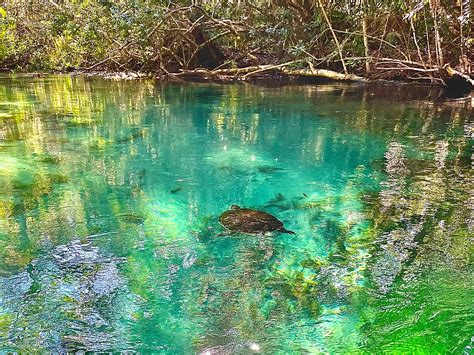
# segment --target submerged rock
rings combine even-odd
[[[96,274],[93,282],[92,289],[99,297],[102,296],[111,294],[118,288],[119,288],[122,282],[117,268],[114,263],[107,264],[103,265]]]
[[[59,266],[66,267],[72,267],[80,265],[93,264],[97,264],[115,262],[125,261],[125,258],[108,258],[101,255],[98,247],[92,246],[92,243],[82,243],[78,240],[75,240],[66,245],[58,246],[53,252],[53,257]]]
[[[93,247],[90,243],[85,244],[81,244],[80,240],[75,240],[67,245],[58,246],[53,252],[53,257],[58,264],[59,265],[67,267],[77,266],[77,265],[89,263],[96,263],[99,258],[99,250],[97,247]]]
[[[21,297],[29,290],[33,283],[33,281],[28,272],[25,271],[13,276],[8,278],[0,278],[0,306],[9,300],[19,298]]]
[[[210,347],[205,348],[198,352],[199,355],[221,355],[234,354],[259,353],[261,349],[260,345],[256,343],[252,342],[243,342],[241,343],[231,343],[222,345],[218,345]]]
[[[0,349],[20,349],[31,351],[42,351],[47,350],[55,352],[84,351],[107,351],[118,348],[126,348],[123,329],[118,320],[131,317],[125,312],[133,307],[124,305],[135,301],[135,297],[126,287],[118,266],[123,259],[105,255],[99,248],[89,243],[82,243],[76,240],[68,244],[56,247],[51,253],[32,261],[25,271],[11,277],[0,279],[0,317],[10,320],[5,326],[4,336],[0,337]]]

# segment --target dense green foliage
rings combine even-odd
[[[229,68],[261,64],[276,64],[297,60],[301,63],[311,61],[314,66],[360,73],[371,73],[376,77],[404,76],[419,77],[428,76],[422,69],[447,63],[457,64],[460,55],[472,53],[473,44],[469,1],[412,0],[408,1],[378,1],[368,0],[348,1],[310,0],[300,1],[285,0],[271,1],[199,1],[192,4],[187,1],[172,2],[162,1],[48,1],[31,1],[27,2],[9,0],[0,2],[0,68],[7,70],[40,70],[55,71],[96,69],[113,70],[133,70],[158,73],[172,72],[199,67],[215,68],[219,66]]]

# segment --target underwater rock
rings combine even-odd
[[[100,296],[112,294],[121,284],[121,279],[118,271],[114,263],[102,265],[100,270],[96,273],[95,278],[93,282],[92,290],[100,297]]]
[[[260,353],[260,346],[256,343],[249,342],[245,343],[232,343],[223,345],[219,345],[211,347],[206,348],[198,352],[199,355],[224,355],[237,354],[256,353]]]
[[[76,240],[64,245],[58,246],[50,253],[31,262],[26,271],[10,277],[0,279],[0,315],[12,320],[4,328],[6,337],[0,339],[0,348],[8,348],[38,350],[48,350],[53,352],[64,353],[71,351],[105,351],[115,348],[123,348],[125,340],[119,319],[130,318],[131,302],[136,302],[136,297],[127,289],[117,264],[125,259],[107,256],[97,247]]]
[[[406,160],[404,152],[404,146],[401,144],[392,142],[389,146],[387,152],[385,153],[385,157],[386,163],[385,168],[386,172],[390,175],[404,175],[407,171],[405,161]]]
[[[85,315],[86,316],[82,319],[90,326],[96,327],[100,327],[108,324],[107,323],[104,319],[103,319],[99,313],[93,311],[89,314]]]
[[[188,252],[184,257],[182,265],[184,269],[186,269],[190,267],[196,262],[197,258],[197,256],[195,252]]]
[[[384,234],[378,238],[377,243],[380,249],[375,255],[375,261],[371,271],[372,278],[380,293],[387,293],[401,272],[404,264],[412,255],[415,251],[418,245],[416,241],[417,236],[422,230],[422,224],[409,224],[404,228],[396,229]]]
[[[390,289],[391,286],[402,269],[402,263],[392,254],[386,252],[378,254],[377,259],[374,265],[373,264],[371,275],[379,291],[383,294],[387,293]]]
[[[91,243],[81,244],[80,240],[75,240],[67,245],[58,246],[53,252],[53,257],[59,265],[63,266],[68,267],[76,266],[80,264],[88,264],[95,263],[99,261],[99,248],[91,246]]]
[[[31,287],[33,283],[32,279],[28,272],[25,271],[10,277],[0,278],[0,306],[6,301],[13,299],[22,297]]]
[[[98,264],[112,262],[121,262],[126,260],[123,258],[107,258],[100,255],[98,247],[92,246],[92,243],[82,243],[78,240],[74,240],[66,245],[58,246],[53,252],[53,257],[59,266],[65,267],[69,268],[83,264]]]
[[[321,301],[331,303],[335,301],[346,301],[351,295],[351,293],[348,285],[344,278],[350,274],[345,268],[337,264],[334,264],[321,267],[320,271],[317,277],[317,280],[319,284],[319,298]]]
[[[74,349],[90,351],[99,352],[103,352],[109,350],[111,341],[111,335],[105,332],[101,332],[98,334],[96,334],[92,331],[86,329],[83,331],[79,332],[75,335],[68,335],[63,338],[64,345],[63,343],[64,348],[69,350],[66,352],[70,352],[69,349]]]

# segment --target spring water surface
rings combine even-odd
[[[373,352],[470,353],[474,345],[472,236],[474,228],[472,157],[473,117],[470,107],[423,97],[421,90],[403,101],[407,88],[390,88],[388,93],[368,89],[332,86],[290,86],[274,88],[246,85],[179,84],[159,85],[151,81],[117,82],[60,76],[38,78],[0,77],[0,351],[133,351],[176,354],[205,353],[312,353]],[[277,216],[295,235],[276,233],[264,236],[225,233],[217,218],[233,204],[263,210]]]

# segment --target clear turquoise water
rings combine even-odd
[[[474,334],[472,253],[473,215],[472,137],[474,128],[472,109],[464,102],[440,102],[421,89],[410,92],[405,88],[367,89],[332,85],[264,87],[251,85],[159,84],[152,82],[111,82],[95,79],[54,76],[42,78],[0,77],[0,351],[132,351],[163,353],[241,353],[442,352],[470,353]],[[233,204],[264,210],[280,218],[297,235],[275,234],[262,237],[239,234],[223,235],[217,217]]]

